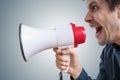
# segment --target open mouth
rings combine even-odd
[[[100,32],[102,29],[102,27],[100,26],[96,28],[96,33]]]
[[[96,36],[99,36],[100,35],[102,30],[102,26],[98,26],[97,28],[96,26]]]

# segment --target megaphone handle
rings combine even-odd
[[[63,55],[67,60],[68,58],[68,64],[70,64],[70,55]],[[67,72],[69,68],[69,65],[66,70],[62,70],[62,72]]]
[[[66,54],[68,55],[63,55],[67,60],[68,58],[68,64],[70,64],[70,55]],[[69,47],[73,47],[71,46],[65,46],[63,47],[59,47],[59,49],[64,49]],[[66,70],[62,70],[62,72],[67,72],[69,68],[69,65]]]
[[[59,74],[59,80],[63,80],[63,72],[67,72],[69,68],[69,65],[66,70],[61,70]],[[70,64],[70,55],[63,55],[64,57],[68,59],[68,64]]]
[[[61,70],[59,74],[59,79],[58,80],[63,80],[63,72],[67,72],[69,68],[69,65],[66,70]],[[70,55],[63,55],[66,58],[68,59],[68,64],[70,64]],[[65,48],[68,48],[68,46],[60,47],[58,49],[65,49]],[[70,46],[69,46],[70,47]]]

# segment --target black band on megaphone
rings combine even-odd
[[[20,23],[19,26],[19,38],[20,46],[22,54],[24,61],[28,61],[27,60],[25,57],[23,47],[21,37],[21,29],[22,23]]]

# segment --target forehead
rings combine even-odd
[[[88,7],[92,4],[94,3],[101,4],[105,3],[105,0],[87,0],[87,7]]]

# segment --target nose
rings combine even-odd
[[[88,11],[84,20],[89,23],[93,20],[93,17],[91,12],[89,11]]]

